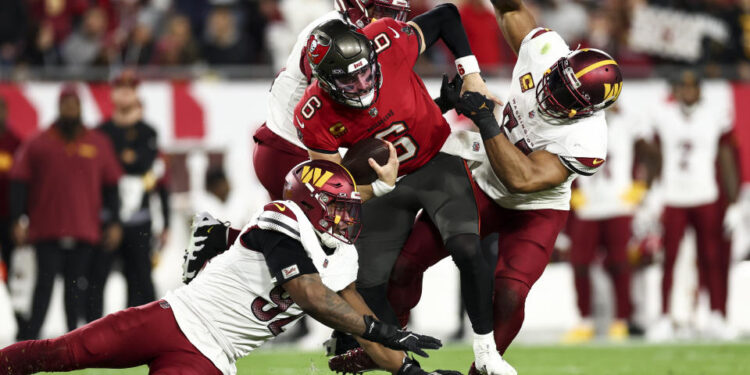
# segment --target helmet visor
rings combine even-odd
[[[326,219],[329,223],[330,233],[332,236],[345,243],[350,244],[355,242],[361,230],[360,212],[361,210],[361,200],[357,199],[337,197],[323,192],[328,197],[321,199],[330,201],[326,204],[327,212]]]
[[[356,100],[369,95],[375,91],[375,73],[371,64],[367,64],[366,66],[350,73],[341,74],[334,76],[334,82],[338,90],[342,93],[345,98]]]
[[[537,90],[537,101],[541,110],[548,115],[555,118],[571,118],[580,117],[591,112],[591,105],[577,90],[576,84],[578,81],[566,58],[559,60],[551,70],[543,77],[542,81]]]

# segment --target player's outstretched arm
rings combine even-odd
[[[510,46],[517,54],[522,41],[537,25],[532,14],[524,4],[522,0],[491,0],[496,12],[497,20],[503,34]]]
[[[555,154],[542,150],[532,152],[527,156],[517,148],[505,137],[494,115],[494,102],[477,92],[466,92],[456,106],[458,112],[470,118],[477,126],[484,141],[486,152],[494,172],[504,185],[514,193],[530,193],[547,189],[559,185],[567,179],[571,172],[566,168]]]
[[[437,6],[431,10],[416,17],[408,23],[416,30],[420,38],[420,54],[441,39],[454,55],[457,70],[464,81],[461,92],[468,90],[481,92],[499,102],[488,90],[480,74],[478,63],[473,54],[457,8],[454,4],[446,3]]]
[[[366,340],[378,343],[391,349],[410,351],[422,356],[428,356],[424,349],[439,349],[442,345],[439,339],[428,336],[419,335],[409,331],[399,330],[396,326],[380,322],[369,315],[364,316],[358,312],[339,295],[325,286],[322,282],[318,274],[306,274],[281,284],[295,302],[307,313],[315,319],[332,328],[358,336]]]

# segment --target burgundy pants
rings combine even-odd
[[[612,279],[615,291],[616,305],[616,318],[621,319],[628,319],[631,311],[630,290],[630,269],[627,257],[627,248],[631,235],[631,226],[632,216],[623,216],[599,220],[584,220],[577,218],[573,219],[569,226],[571,241],[571,256],[570,260],[573,267],[578,306],[582,317],[591,317],[591,290],[590,267],[600,249],[605,249],[604,267]]]
[[[664,229],[663,237],[665,256],[663,267],[662,294],[662,307],[665,314],[670,312],[670,301],[673,278],[674,264],[678,254],[679,246],[687,226],[691,225],[695,230],[697,243],[697,258],[701,282],[709,292],[711,310],[724,311],[727,295],[725,288],[728,276],[727,267],[723,266],[721,247],[722,243],[722,219],[720,207],[715,203],[703,205],[692,207],[665,207],[662,218]]]
[[[43,371],[69,371],[87,368],[127,368],[145,365],[150,367],[149,375],[221,375],[220,371],[190,343],[181,331],[168,304],[162,300],[137,307],[129,308],[106,316],[55,339],[22,341],[0,350],[0,372],[5,375],[30,374]]]
[[[279,200],[283,199],[282,195],[286,174],[296,165],[309,159],[308,153],[304,150],[285,140],[274,133],[264,124],[255,133],[253,137],[256,144],[253,156],[253,163],[256,175],[260,182],[268,192],[272,200]]]

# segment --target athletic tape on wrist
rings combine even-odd
[[[385,182],[379,179],[378,179],[371,184],[373,190],[373,194],[378,197],[386,194],[392,191],[395,187],[395,185],[391,186],[389,185]]]
[[[468,55],[455,60],[455,63],[457,71],[462,78],[466,75],[474,73],[480,73],[480,69],[476,57],[473,55]]]

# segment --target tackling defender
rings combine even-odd
[[[530,288],[541,275],[549,260],[556,237],[565,224],[568,214],[572,181],[579,175],[591,176],[603,165],[606,156],[607,132],[603,109],[616,102],[622,86],[622,77],[617,63],[606,53],[595,49],[571,50],[557,33],[537,26],[533,17],[521,0],[494,0],[498,21],[507,41],[519,56],[512,75],[510,95],[503,111],[502,126],[495,118],[493,101],[476,92],[466,92],[456,106],[457,110],[472,119],[478,127],[486,152],[480,150],[476,158],[485,161],[472,173],[482,192],[476,196],[481,215],[483,236],[495,232],[499,233],[499,258],[495,269],[494,298],[494,335],[498,350],[503,354],[520,329],[524,316],[524,303]],[[420,296],[410,291],[420,290],[421,276],[426,269],[448,254],[434,249],[439,248],[434,228],[424,219],[416,224],[394,269],[389,287],[392,304],[400,316],[405,316],[418,301]]]
[[[148,364],[151,374],[236,374],[235,362],[278,334],[306,313],[330,327],[357,335],[362,346],[372,355],[378,357],[393,350],[407,350],[426,356],[422,349],[437,349],[442,345],[438,339],[415,334],[375,320],[354,286],[358,266],[356,249],[351,245],[360,232],[360,198],[355,183],[346,169],[329,161],[309,161],[299,165],[288,173],[284,194],[290,200],[269,202],[244,228],[232,247],[217,257],[188,285],[171,292],[162,300],[114,313],[55,339],[23,341],[0,350],[0,366],[7,375],[28,374],[43,371],[68,371],[84,368],[124,368]],[[407,358],[391,371],[395,374],[426,374],[413,360]],[[385,170],[398,168],[393,154]]]
[[[470,174],[464,161],[459,157],[440,152],[450,132],[449,126],[419,78],[412,69],[419,55],[441,38],[457,58],[456,63],[466,87],[486,91],[455,6],[445,3],[405,24],[389,18],[365,26],[361,35],[340,22],[330,21],[312,31],[306,50],[318,84],[309,86],[295,110],[295,124],[311,158],[341,162],[340,147],[348,147],[365,138],[374,137],[390,141],[398,151],[400,182],[395,185],[379,180],[362,188],[363,200],[372,199],[363,206],[364,230],[356,245],[362,263],[357,279],[357,289],[381,319],[395,322],[396,318],[387,301],[387,284],[390,272],[409,233],[417,212],[421,209],[437,224],[442,240],[460,271],[461,288],[475,335],[474,352],[477,364],[493,374],[509,374],[514,373],[497,352],[492,336],[492,274],[481,253],[479,241],[479,222]]]

